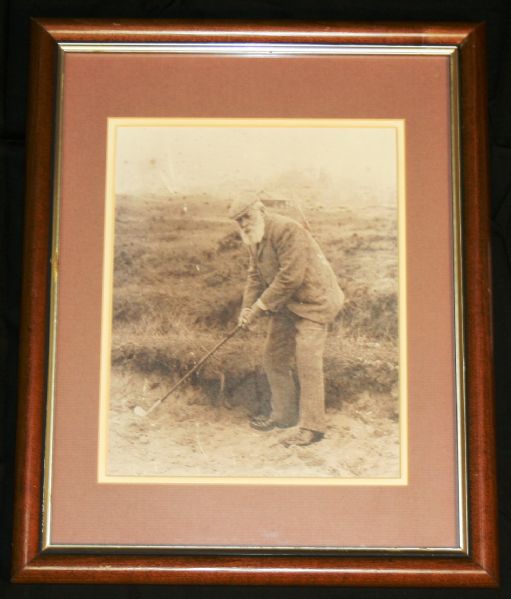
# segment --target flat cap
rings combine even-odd
[[[228,218],[235,220],[241,216],[252,206],[260,201],[257,196],[247,196],[249,197],[238,198],[234,199],[231,204],[228,211]]]

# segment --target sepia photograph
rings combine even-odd
[[[281,119],[183,119],[111,118],[108,123],[108,144],[104,267],[99,480],[109,482],[180,481],[315,482],[346,484],[406,484],[406,321],[404,243],[404,120]]]

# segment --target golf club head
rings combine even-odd
[[[133,411],[136,416],[141,417],[145,416],[147,413],[143,408],[139,406],[135,406],[135,407]]]

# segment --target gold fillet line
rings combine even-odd
[[[52,230],[50,289],[49,331],[47,396],[43,484],[42,519],[42,548],[49,546],[51,541],[51,503],[53,476],[54,424],[56,381],[56,354],[58,319],[59,260],[61,199],[62,153],[63,96],[65,72],[65,58],[64,53],[60,48],[57,55],[57,74],[56,101],[54,117],[55,131],[53,155],[55,167],[53,172]]]

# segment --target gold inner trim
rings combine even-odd
[[[459,63],[459,52],[457,51],[450,56],[451,124],[452,197],[453,269],[454,299],[454,320],[456,407],[457,456],[458,480],[458,519],[460,546],[466,554],[469,550],[468,519],[467,459],[466,450],[467,441],[466,426],[465,354],[463,291],[462,254],[463,243],[462,234],[462,209],[460,128]]]
[[[426,553],[435,552],[456,553],[467,551],[467,524],[465,395],[464,384],[464,345],[462,325],[461,218],[460,162],[459,149],[459,117],[458,50],[456,46],[394,46],[354,46],[322,45],[313,47],[309,44],[159,44],[60,43],[58,55],[56,112],[55,119],[55,169],[53,185],[52,260],[50,313],[48,389],[47,420],[45,435],[45,457],[42,530],[43,534],[43,549],[74,548],[78,546],[51,544],[51,513],[53,434],[53,421],[55,398],[55,364],[58,315],[58,266],[60,207],[62,103],[64,79],[64,54],[68,52],[125,52],[129,53],[154,52],[243,55],[254,56],[260,53],[277,57],[291,54],[300,56],[328,54],[393,55],[431,55],[450,56],[451,72],[451,106],[452,124],[451,131],[453,166],[453,227],[454,235],[453,252],[455,295],[456,376],[457,388],[458,477],[459,501],[460,547],[448,548],[325,548],[325,552],[335,550],[339,554],[356,551],[361,552],[402,553],[411,552]],[[80,550],[126,549],[121,546],[79,545]],[[154,546],[135,546],[137,550],[152,549]],[[318,547],[300,549],[318,551]],[[248,550],[245,546],[231,549]]]
[[[50,547],[51,521],[51,496],[53,469],[54,420],[56,360],[56,352],[58,317],[59,248],[60,243],[61,177],[62,167],[61,144],[63,113],[62,109],[65,71],[64,64],[64,51],[59,47],[57,58],[57,85],[56,89],[54,146],[53,199],[50,296],[49,335],[47,398],[43,482],[42,522],[42,545],[43,549]]]

